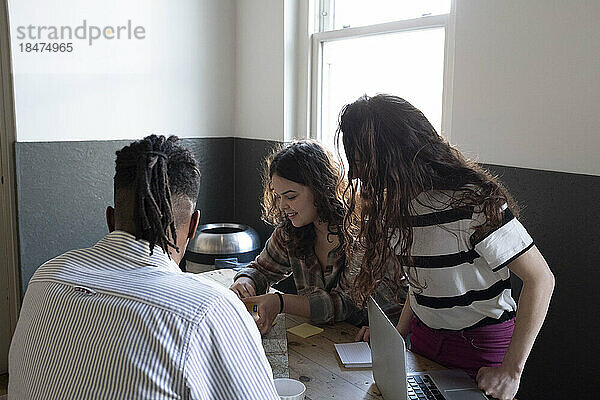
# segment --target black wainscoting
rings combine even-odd
[[[556,279],[556,286],[547,318],[531,353],[523,375],[519,399],[561,399],[594,398],[592,388],[598,388],[600,346],[597,341],[600,324],[600,313],[595,309],[600,302],[600,212],[596,209],[600,203],[600,177],[493,165],[486,165],[493,173],[497,174],[522,208],[520,219],[528,230],[553,271]]]

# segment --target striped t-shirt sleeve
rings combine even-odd
[[[207,313],[192,333],[185,363],[184,372],[187,386],[192,399],[229,400],[263,400],[279,400],[272,379],[272,371],[263,350],[260,335],[252,318],[240,301],[229,296],[223,296]]]
[[[499,271],[528,250],[533,246],[533,240],[525,228],[513,215],[506,205],[503,208],[503,216],[502,225],[488,234],[474,246],[475,251],[484,258],[491,269],[495,272]]]

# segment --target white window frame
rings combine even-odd
[[[455,1],[451,0],[451,9],[449,14],[429,16],[418,18],[336,30],[328,30],[333,22],[331,11],[335,0],[316,0],[319,4],[318,12],[319,24],[318,22],[319,32],[313,33],[311,37],[311,81],[310,114],[310,136],[322,142],[323,138],[321,126],[322,122],[321,107],[322,107],[323,49],[324,43],[339,40],[376,35],[404,32],[441,27],[445,29],[445,40],[442,106],[441,134],[450,141],[451,130],[454,54],[455,20]]]

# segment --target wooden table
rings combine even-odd
[[[333,344],[352,342],[359,329],[352,325],[344,322],[331,325],[320,325],[325,330],[317,335],[304,339],[286,331],[289,368],[289,377],[302,381],[307,386],[306,399],[310,400],[331,399],[342,399],[346,400],[363,399],[382,399],[373,378],[372,370],[368,368],[345,368],[341,363]],[[439,369],[444,369],[436,363],[407,351],[407,371],[423,371]],[[235,271],[223,269],[200,274],[227,287],[231,285]],[[285,314],[285,329],[290,328],[305,322],[311,322],[306,318]],[[274,371],[281,369],[281,354],[275,363],[271,361]],[[269,357],[269,352],[273,353],[277,350],[268,349],[266,345],[265,351]],[[269,339],[264,336],[263,343]],[[281,328],[277,332],[283,332]]]

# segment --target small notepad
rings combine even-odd
[[[353,343],[334,344],[334,345],[342,363],[348,368],[352,368],[371,367],[372,365],[371,350],[367,342],[355,342]]]
[[[316,327],[307,323],[303,323],[301,324],[296,326],[292,328],[289,328],[287,331],[295,335],[299,336],[303,338],[307,338],[320,333],[324,331],[323,330],[322,328]]]

